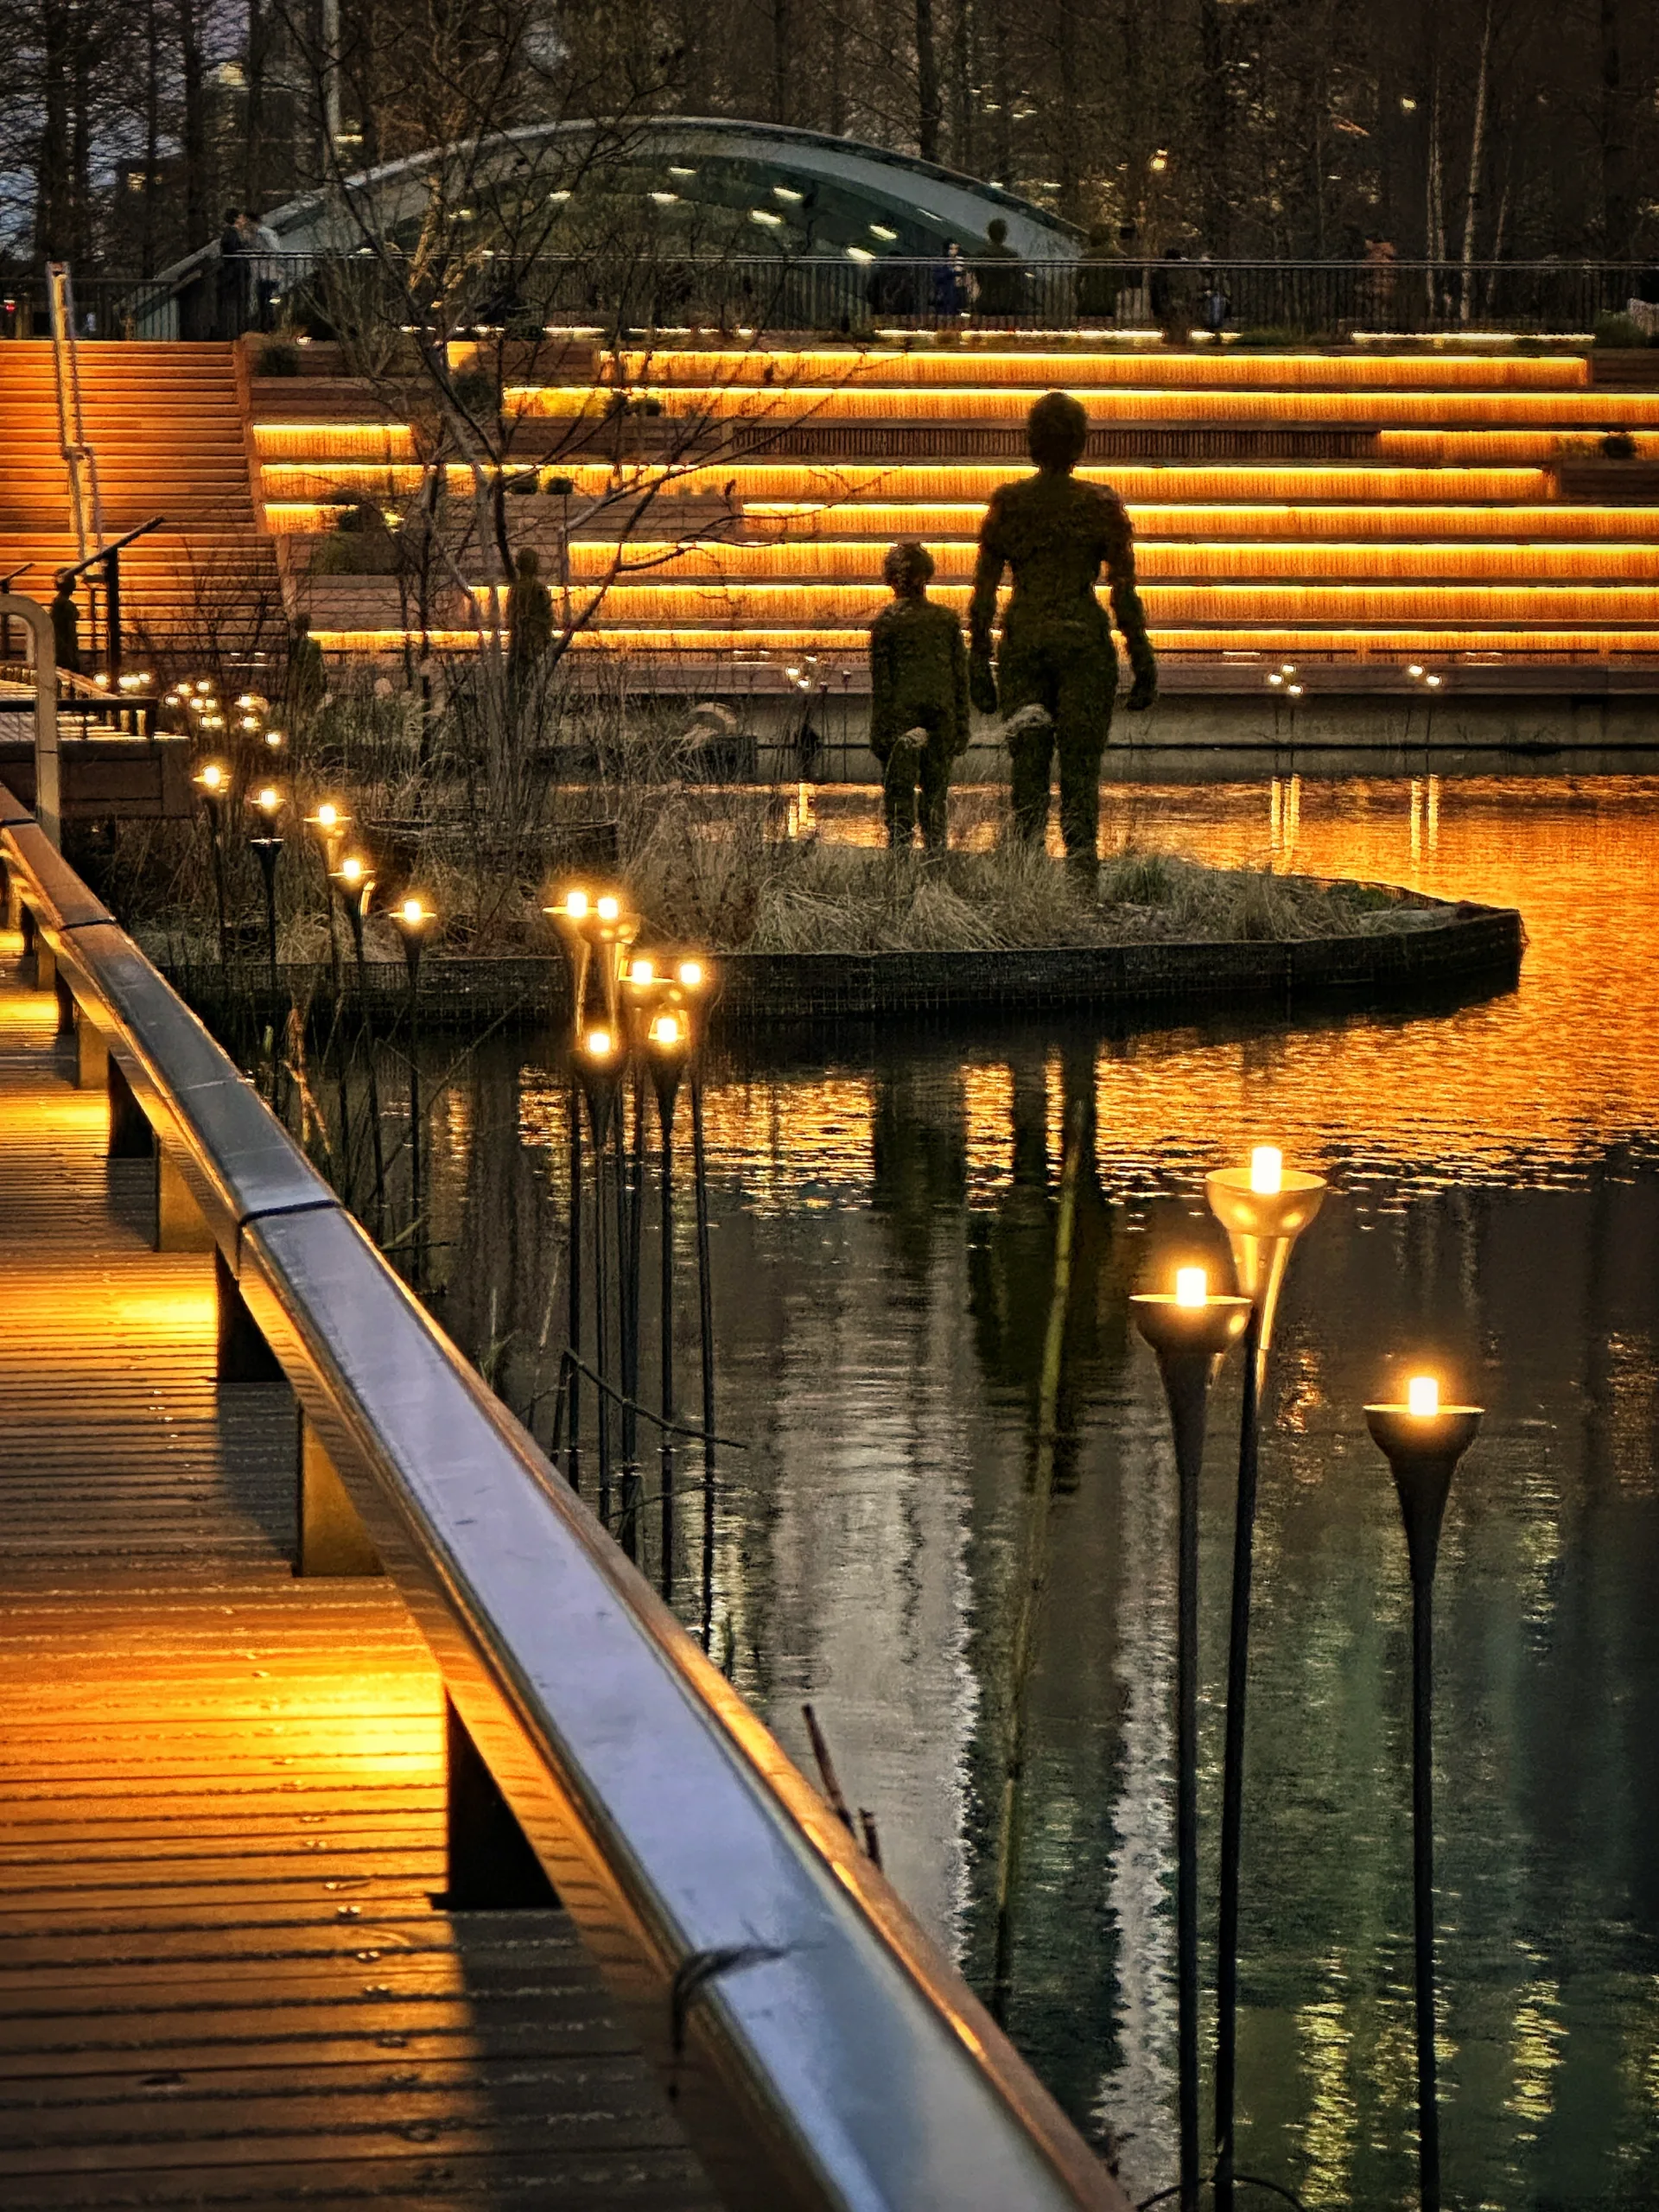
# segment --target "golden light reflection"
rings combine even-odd
[[[1512,2018],[1510,2051],[1512,2084],[1504,2108],[1522,2124],[1522,2132],[1529,2140],[1534,2138],[1553,2113],[1557,2075],[1564,2062],[1567,2031],[1561,2017],[1561,1992],[1558,1982],[1541,1977],[1527,1983],[1518,1993]]]

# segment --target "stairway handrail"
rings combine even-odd
[[[87,500],[82,480],[83,467],[90,491],[91,534],[99,552],[105,544],[100,493],[96,453],[86,435],[79,374],[72,275],[67,263],[49,261],[46,264],[60,449],[68,468],[72,512],[81,563],[88,558]]]

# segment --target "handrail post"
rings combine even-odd
[[[35,812],[41,830],[54,849],[61,849],[61,810],[55,643],[48,611],[34,600],[19,594],[0,592],[0,614],[19,616],[33,638],[36,697],[35,721]]]

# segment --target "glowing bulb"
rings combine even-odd
[[[1296,673],[1296,665],[1293,664],[1281,664],[1281,671],[1284,676],[1287,677],[1293,676]]]
[[[1419,1376],[1409,1378],[1408,1384],[1408,1411],[1414,1416],[1427,1418],[1436,1416],[1440,1410],[1438,1382],[1433,1376]]]
[[[671,1014],[659,1015],[653,1022],[650,1033],[651,1041],[662,1047],[673,1047],[681,1042],[681,1026],[677,1018]]]
[[[264,741],[268,747],[274,749],[279,748],[284,741],[284,733],[279,729],[268,729],[264,734]]]
[[[1292,683],[1287,687],[1287,696],[1293,697],[1299,697],[1304,695],[1304,687],[1297,683]]]
[[[1409,678],[1419,679],[1422,677],[1425,672],[1421,664],[1414,663],[1408,665],[1406,671]]]
[[[224,772],[218,765],[211,764],[200,770],[199,780],[207,791],[217,792],[224,783]]]
[[[326,831],[331,831],[338,826],[340,820],[339,810],[333,803],[325,801],[319,805],[315,819],[318,827]]]
[[[1430,674],[1425,679],[1427,688],[1440,688],[1443,680],[1439,675]]]
[[[1179,1306],[1193,1308],[1200,1307],[1207,1304],[1208,1295],[1206,1270],[1200,1266],[1179,1268],[1176,1274],[1175,1301]]]
[[[619,918],[620,912],[620,901],[614,895],[607,894],[601,897],[597,903],[597,915],[602,922],[614,922]]]
[[[274,813],[281,804],[280,792],[274,786],[264,786],[257,794],[256,803],[261,810],[268,814]]]
[[[568,893],[565,903],[565,910],[569,918],[576,920],[585,918],[589,911],[589,899],[585,891],[575,889]]]
[[[651,983],[655,978],[654,964],[649,957],[641,957],[632,961],[629,970],[629,982],[635,985],[644,985]]]
[[[704,972],[702,963],[693,959],[680,963],[677,971],[677,980],[683,988],[694,989],[700,988],[704,979]]]
[[[585,1039],[585,1048],[591,1057],[601,1059],[608,1057],[613,1048],[613,1040],[609,1032],[602,1029],[596,1029],[588,1033]]]
[[[1279,1194],[1282,1188],[1282,1152],[1274,1147],[1258,1146],[1252,1149],[1250,1166],[1250,1187],[1253,1193],[1266,1195]]]
[[[340,875],[347,884],[354,887],[360,882],[364,874],[364,862],[357,856],[348,856],[340,862]]]
[[[418,897],[408,897],[402,902],[399,910],[399,918],[405,925],[412,927],[420,925],[427,918],[426,912]]]

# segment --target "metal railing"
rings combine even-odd
[[[222,257],[211,247],[166,279],[76,278],[80,338],[231,338],[253,329],[299,328],[315,335],[414,322],[445,330],[591,323],[603,330],[744,329],[860,336],[880,330],[1098,331],[1104,335],[1212,327],[1235,342],[1338,343],[1368,338],[1498,334],[1586,339],[1637,303],[1637,340],[1659,335],[1651,267],[1617,261],[1354,261],[1134,259],[1025,262],[1013,257],[924,259],[840,252],[685,257],[604,252],[517,263],[479,257],[414,269],[394,255],[300,253]],[[34,289],[25,284],[9,322],[21,334],[35,311]]]
[[[321,1486],[398,1586],[436,1657],[453,1714],[563,1901],[585,1934],[725,2203],[743,2208],[1037,2212],[1080,2206],[1128,2212],[1122,2192],[824,1805],[520,1427],[435,1326],[205,1029],[0,785],[0,849],[65,1021],[78,1024],[79,1079],[110,1084],[112,1153],[156,1152],[158,1240],[210,1238],[220,1295],[220,1373],[226,1382],[280,1364],[302,1406],[302,1497]],[[452,1764],[451,1895],[477,1887],[457,1869]]]

